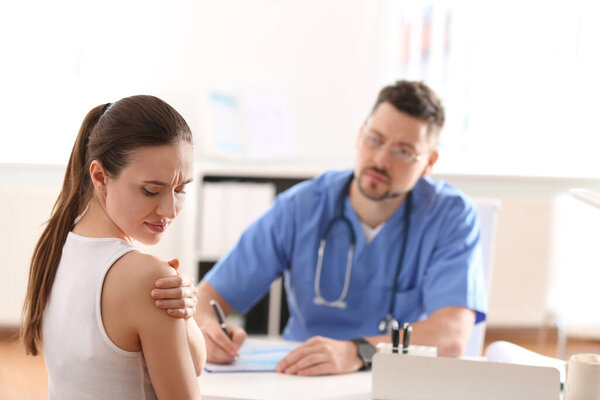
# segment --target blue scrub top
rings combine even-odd
[[[361,223],[349,200],[347,186],[353,170],[327,172],[316,178],[296,185],[278,196],[273,206],[247,229],[233,248],[204,277],[237,312],[245,313],[266,294],[272,282],[283,273],[290,315],[283,335],[285,339],[303,341],[316,335],[342,340],[379,334],[377,323],[386,316],[393,295],[394,308],[393,317],[401,323],[417,321],[443,307],[458,306],[476,310],[476,322],[484,320],[487,309],[480,243],[480,224],[475,208],[465,196],[446,182],[423,178],[418,181],[413,190],[410,228],[405,257],[398,279],[396,293],[392,294],[393,280],[400,256],[404,231],[405,202],[387,222],[370,244],[366,243]],[[344,214],[350,221],[356,236],[354,259],[345,309],[313,304],[315,293],[314,286],[319,243],[330,220],[339,214],[340,197],[344,191]],[[338,298],[343,288],[350,237],[347,226],[339,221],[329,231],[324,257],[320,285],[322,297],[331,301]]]

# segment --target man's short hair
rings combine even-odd
[[[402,80],[392,85],[384,87],[380,92],[371,113],[371,115],[381,103],[388,102],[399,111],[403,112],[427,122],[429,126],[428,133],[429,138],[433,135],[437,136],[443,127],[445,119],[444,110],[440,100],[434,91],[422,82],[418,82]]]

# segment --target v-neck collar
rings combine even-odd
[[[372,228],[367,224],[363,222],[361,222],[363,233],[365,237],[365,241],[368,246],[381,231],[385,225],[387,221],[384,221],[374,228]]]
[[[356,245],[355,252],[357,256],[361,253],[363,249],[373,246],[378,241],[378,237],[385,236],[387,231],[393,227],[398,226],[398,224],[403,227],[404,225],[404,216],[406,208],[406,202],[405,200],[389,219],[383,222],[384,225],[380,232],[376,235],[370,243],[367,244],[362,225],[362,223],[359,218],[351,203],[348,195],[346,195],[344,203],[344,214],[350,221],[356,236]]]

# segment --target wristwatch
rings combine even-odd
[[[373,355],[376,353],[376,348],[370,343],[366,340],[361,337],[359,338],[351,339],[351,341],[357,345],[358,354],[362,361],[363,361],[364,365],[363,369],[367,369],[371,368],[372,360]]]

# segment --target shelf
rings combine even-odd
[[[226,160],[203,158],[197,164],[197,173],[203,176],[209,175],[214,176],[266,177],[273,178],[288,178],[305,179],[312,178],[330,169],[348,169],[352,164],[352,160],[293,159],[289,160],[254,161],[244,160]]]

